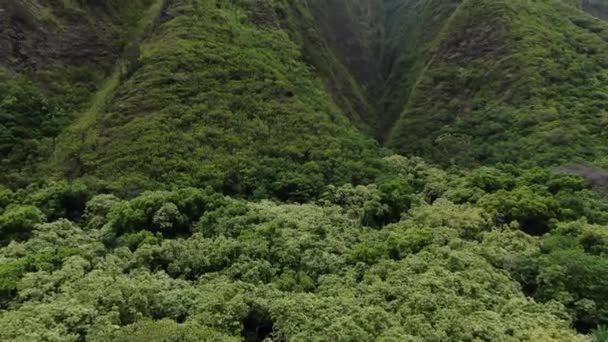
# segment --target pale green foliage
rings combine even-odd
[[[121,201],[116,196],[109,194],[102,194],[94,197],[87,203],[84,215],[84,217],[88,223],[88,228],[100,228],[106,221],[108,215],[114,206]]]
[[[115,328],[108,331],[102,331],[96,332],[91,336],[90,341],[97,341],[102,342],[106,341],[127,342],[148,342],[152,341],[165,342],[201,342],[205,341],[222,342],[237,342],[241,339],[224,335],[206,327],[203,327],[194,323],[179,324],[174,321],[170,320],[153,321],[149,320],[141,320],[143,321],[119,329]]]
[[[12,244],[1,251],[5,260],[18,260],[29,253],[42,252],[53,246],[73,248],[76,252],[63,258],[59,267],[44,267],[22,274],[17,283],[17,295],[8,311],[0,312],[0,340],[20,340],[77,341],[84,335],[93,340],[141,341],[238,340],[242,334],[257,334],[246,329],[265,326],[271,339],[353,341],[458,341],[465,340],[528,341],[575,341],[580,339],[570,329],[565,308],[554,303],[539,304],[525,297],[518,284],[501,267],[507,265],[510,257],[535,246],[534,241],[509,228],[490,231],[491,217],[482,209],[466,204],[458,205],[443,199],[411,209],[401,221],[378,230],[366,227],[355,209],[368,201],[370,188],[336,188],[343,204],[297,205],[227,201],[204,214],[193,235],[172,239],[145,239],[130,248],[105,249],[97,229],[82,230],[68,221],[39,225],[28,242]],[[166,201],[174,197],[173,193],[143,195],[127,203],[132,208],[146,202],[156,209],[150,211],[151,229],[182,219],[177,205],[170,201],[156,206],[159,195]],[[115,197],[95,197],[87,207],[87,217],[121,221],[117,215],[132,216]]]
[[[26,238],[29,236],[35,225],[44,221],[45,217],[41,210],[33,206],[21,206],[9,206],[0,216],[0,245],[2,245],[13,239],[21,239]]]

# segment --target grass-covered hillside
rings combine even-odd
[[[12,1],[0,2],[0,177],[0,181],[17,186],[27,184],[36,172],[40,163],[48,159],[55,145],[57,135],[85,109],[91,96],[111,71],[117,60],[142,31],[141,23],[153,1],[145,0],[121,1],[62,1],[40,0]]]
[[[608,157],[608,28],[605,1],[589,0],[14,0],[0,3],[0,341],[38,342],[91,341],[277,341],[365,341],[454,342],[459,341],[608,342],[608,193]]]
[[[434,43],[433,53],[417,83],[389,139],[390,145],[403,152],[423,155],[438,163],[464,165],[529,161],[543,165],[589,161],[605,164],[606,144],[606,122],[605,109],[608,102],[608,24],[585,13],[573,2],[552,0],[548,1],[463,1],[451,17]]]
[[[60,138],[52,166],[71,179],[87,175],[140,187],[147,179],[153,184],[177,184],[213,187],[229,194],[304,200],[318,194],[326,183],[369,182],[376,172],[368,170],[368,159],[376,159],[379,149],[376,143],[354,128],[326,90],[323,83],[303,60],[300,48],[280,26],[274,10],[269,12],[270,18],[259,18],[259,9],[226,1],[168,1],[162,16],[146,39],[141,42],[138,55],[128,57],[95,95],[92,104]]]

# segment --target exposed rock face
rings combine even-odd
[[[571,164],[556,169],[556,172],[561,173],[571,174],[578,175],[582,177],[587,181],[589,185],[595,188],[600,188],[604,189],[608,188],[608,170],[596,167],[586,165],[576,164]]]
[[[582,0],[582,8],[589,13],[596,17],[604,20],[608,20],[608,1],[602,0]]]
[[[86,64],[110,66],[118,55],[118,47],[112,44],[112,37],[95,29],[92,24],[86,20],[72,22],[67,20],[61,22],[47,13],[48,18],[37,12],[42,12],[46,9],[34,5],[28,6],[21,2],[0,2],[0,60],[4,67],[20,69],[26,68],[32,70],[42,69],[48,66],[56,64],[75,66]]]
[[[57,135],[85,110],[96,91],[111,72],[125,49],[128,56],[135,32],[140,28],[140,21],[148,14],[152,4],[161,3],[156,0],[105,1],[97,0],[62,1],[57,0],[0,0],[0,83],[1,87],[0,102],[3,106],[0,115],[0,136],[4,137],[0,149],[0,182],[7,184],[29,184],[29,180],[23,178],[12,170],[33,174],[38,171],[38,166],[49,158],[55,146]]]

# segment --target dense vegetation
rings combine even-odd
[[[154,182],[213,187],[225,193],[261,197],[273,196],[283,199],[307,200],[320,192],[325,183],[369,182],[377,171],[369,170],[368,159],[377,159],[378,145],[352,127],[301,60],[299,50],[284,31],[271,28],[261,29],[248,20],[247,13],[229,2],[203,2],[173,1],[167,8],[153,35],[141,45],[139,56],[116,75],[111,89],[102,89],[105,99],[79,119],[66,133],[57,149],[62,172],[71,177],[90,176],[138,183],[137,178],[145,175]]]
[[[530,0],[342,0],[320,1],[247,0],[69,1],[18,0],[0,9],[0,51],[9,57],[0,61],[0,340],[5,341],[599,341],[608,341],[608,189],[606,120],[608,61],[608,8],[599,1]]]
[[[513,1],[493,0],[489,1],[463,1],[451,17],[434,43],[432,59],[427,63],[397,124],[391,132],[390,145],[402,152],[420,155],[440,164],[467,166],[500,162],[520,163],[524,162],[545,165],[589,161],[605,166],[606,146],[606,105],[608,46],[608,24],[587,14],[573,6],[574,1],[551,0],[547,1]]]
[[[4,202],[0,224],[5,246],[0,250],[1,306],[2,340],[24,340],[77,341],[85,336],[91,340],[162,340],[162,336],[179,340],[248,339],[302,340],[312,336],[321,340],[359,341],[377,339],[391,341],[502,340],[506,341],[585,340],[570,329],[571,322],[584,333],[607,322],[606,283],[608,236],[604,226],[608,221],[608,200],[585,187],[581,178],[538,170],[522,173],[512,168],[482,168],[458,177],[433,168],[419,160],[393,156],[382,161],[393,175],[378,185],[330,187],[316,202],[307,204],[284,204],[268,201],[248,202],[223,196],[209,189],[181,188],[170,191],[145,192],[129,200],[106,193],[102,195],[85,183],[54,183],[13,192],[5,189],[1,195]]]

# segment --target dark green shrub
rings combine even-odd
[[[56,183],[52,183],[46,186],[30,195],[27,201],[41,209],[50,222],[62,218],[66,218],[73,221],[79,221],[84,214],[87,202],[92,196],[92,191],[84,183],[78,182],[69,183],[67,182],[60,182]]]
[[[18,205],[7,208],[5,211],[0,217],[0,244],[4,245],[13,240],[23,240],[29,237],[35,225],[43,222],[45,218],[44,214],[36,207],[25,205]]]

